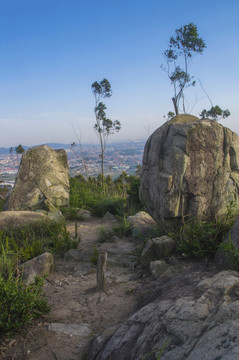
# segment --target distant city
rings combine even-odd
[[[125,142],[114,144],[108,144],[106,149],[104,162],[105,176],[109,175],[114,179],[120,175],[124,171],[128,174],[135,174],[138,166],[142,164],[142,159],[145,141],[139,140],[140,141]],[[86,178],[90,177],[95,177],[99,175],[101,171],[100,147],[97,145],[85,145],[73,144],[75,145],[58,144],[52,143],[47,145],[55,149],[59,149],[61,148],[65,149],[68,157],[69,172],[71,177],[81,174]],[[6,148],[0,148],[0,179],[5,184],[13,186],[20,162],[21,158],[21,155],[17,155],[15,152],[11,152]],[[23,146],[26,151],[30,147]]]

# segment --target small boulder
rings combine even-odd
[[[116,217],[111,213],[110,212],[106,212],[106,213],[103,218],[104,221],[117,221]]]
[[[48,325],[48,330],[51,331],[55,332],[59,334],[63,334],[73,336],[87,337],[93,334],[92,333],[92,332],[88,325],[89,324],[70,324],[56,323],[52,323]]]
[[[143,211],[141,211],[139,212],[133,216],[129,216],[128,219],[127,219],[132,226],[132,235],[135,236],[142,235],[146,235],[156,224],[156,223],[152,217],[147,213]]]
[[[150,239],[147,243],[141,255],[141,264],[144,266],[148,265],[151,261],[162,259],[166,258],[174,252],[176,248],[176,244],[172,238],[166,235],[163,236],[158,238]]]
[[[66,261],[71,260],[78,261],[82,261],[82,254],[80,250],[75,249],[71,249],[67,251],[64,255],[64,260]]]
[[[77,217],[81,217],[85,220],[90,219],[92,216],[90,211],[83,209],[79,209],[81,210],[77,211]]]
[[[169,267],[169,266],[165,261],[159,260],[154,261],[150,262],[150,271],[151,273],[156,279],[162,276]]]
[[[22,277],[27,286],[28,285],[33,282],[34,282],[36,276],[40,277],[49,273],[54,264],[53,258],[52,254],[46,252],[28,261],[22,265]]]

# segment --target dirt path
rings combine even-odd
[[[51,310],[49,314],[43,317],[38,323],[23,330],[21,334],[16,336],[11,340],[5,340],[1,347],[2,351],[0,359],[14,360],[74,360],[79,359],[83,348],[91,337],[104,330],[114,326],[123,321],[133,312],[136,302],[136,290],[141,282],[140,272],[134,266],[136,259],[132,254],[137,246],[132,238],[115,238],[110,242],[101,242],[97,241],[100,229],[110,229],[116,225],[115,221],[92,218],[78,223],[78,229],[81,239],[78,249],[69,252],[65,259],[55,259],[55,268],[48,276],[45,283],[45,289]],[[108,251],[107,278],[107,293],[100,293],[96,291],[96,271],[90,260],[95,247],[100,251]],[[75,231],[75,224],[70,222],[66,225],[72,235]]]

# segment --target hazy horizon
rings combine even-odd
[[[107,78],[111,83],[113,96],[105,101],[107,108],[107,116],[113,120],[118,119],[122,125],[121,131],[109,137],[109,143],[139,139],[147,139],[151,133],[165,122],[164,115],[173,110],[172,98],[173,90],[167,75],[159,68],[165,62],[162,54],[168,47],[168,41],[176,29],[191,22],[197,25],[199,34],[204,40],[207,47],[202,55],[198,55],[193,58],[189,71],[198,83],[196,87],[185,91],[187,112],[197,116],[203,108],[209,109],[211,105],[205,93],[199,85],[200,80],[214,104],[230,110],[232,116],[220,122],[239,134],[238,109],[238,33],[238,17],[239,3],[235,0],[224,1],[220,0],[193,2],[186,0],[179,1],[153,0],[146,1],[136,0],[116,2],[108,0],[101,1],[45,0],[13,0],[0,3],[1,32],[0,39],[1,54],[0,111],[0,147],[10,147],[19,144],[32,146],[45,143],[60,143],[69,144],[77,140],[74,129],[82,143],[98,143],[93,129],[94,123],[94,100],[91,88],[91,83]]]

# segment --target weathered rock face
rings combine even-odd
[[[69,178],[66,152],[63,150],[54,150],[45,145],[31,148],[23,155],[13,190],[10,193],[6,200],[4,210],[25,210],[48,209],[49,201],[54,207],[67,206],[69,202]]]
[[[141,177],[140,197],[147,210],[157,222],[163,224],[165,229],[175,229],[181,221],[182,217],[195,217],[203,219],[211,218],[225,213],[226,208],[230,201],[235,201],[238,206],[239,180],[239,137],[233,132],[214,121],[208,120],[202,120],[190,115],[178,115],[155,131],[148,140],[145,147]]]
[[[161,350],[164,349],[160,360],[196,360],[203,359],[211,360],[222,359],[239,360],[239,299],[238,295],[239,285],[239,276],[238,272],[223,271],[217,274],[196,267],[185,274],[181,274],[170,281],[155,282],[156,291],[152,297],[153,301],[144,306],[121,325],[114,334],[109,336],[108,340],[101,335],[92,340],[85,352],[84,359],[93,360],[139,360],[146,359],[153,360],[157,359]]]

